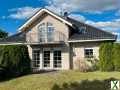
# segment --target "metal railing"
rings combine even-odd
[[[30,32],[26,34],[26,42],[29,43],[47,43],[54,42],[52,43],[57,42],[63,42],[67,41],[67,39],[66,35],[61,32],[57,31],[56,31],[52,33],[47,33],[44,35],[39,34],[41,33],[36,33]]]

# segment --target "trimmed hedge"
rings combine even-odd
[[[113,55],[111,56],[113,56],[112,60],[113,58],[114,66],[116,71],[120,71],[120,44],[116,43],[115,45],[114,43],[113,51]]]
[[[0,53],[1,51],[0,58],[0,67],[3,72],[4,70],[4,75],[7,77],[11,77],[18,76],[29,73],[31,69],[30,66],[30,58],[29,58],[27,46],[21,45],[9,45],[7,46],[0,46]]]
[[[99,59],[100,59],[99,63],[99,67],[101,71],[113,71],[114,70],[114,66],[112,58],[112,53],[113,43],[110,43],[106,42],[108,43],[104,43],[100,46],[99,55]]]
[[[100,58],[99,63],[99,69],[102,71],[120,71],[120,44],[118,43],[103,43],[100,48],[99,53],[99,60]]]

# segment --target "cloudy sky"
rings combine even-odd
[[[18,28],[31,16],[37,11],[41,8],[45,7],[59,14],[61,14],[61,10],[63,12],[67,11],[69,13],[69,17],[75,18],[76,19],[80,21],[94,26],[113,33],[119,35],[118,40],[120,40],[120,0],[1,0],[0,7],[0,28],[4,29],[5,30],[11,34],[12,34],[16,33]]]

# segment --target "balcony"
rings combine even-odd
[[[50,33],[46,33],[43,35],[40,33],[33,33],[31,32],[27,33],[26,38],[26,42],[28,43],[32,43],[30,44],[34,43],[39,44],[43,44],[47,43],[45,44],[50,43],[59,43],[67,41],[67,37],[65,36],[66,35],[61,32],[57,31],[55,32]]]

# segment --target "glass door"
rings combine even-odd
[[[43,53],[43,67],[46,68],[50,68],[50,50],[44,50]]]

